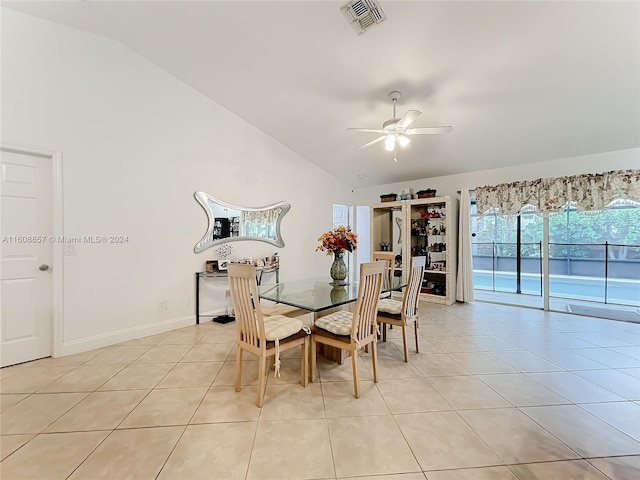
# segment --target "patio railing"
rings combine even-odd
[[[550,296],[565,298],[586,298],[604,303],[640,305],[640,245],[611,243],[585,244],[553,242],[549,244],[550,256],[549,260]],[[478,242],[472,244],[473,258],[474,280],[477,289],[542,296],[542,242],[522,242],[518,259],[516,242]],[[520,263],[520,274],[517,273],[517,262]]]

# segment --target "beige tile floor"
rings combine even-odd
[[[304,388],[299,385],[298,351],[285,353],[280,378],[268,377],[263,408],[254,406],[258,362],[247,355],[242,392],[233,392],[235,324],[207,323],[59,359],[45,359],[0,370],[1,414],[1,480],[36,479],[177,479],[354,479],[415,480],[640,479],[640,325],[494,304],[445,306],[421,305],[421,353],[411,350],[409,364],[403,363],[398,329],[391,330],[389,342],[379,345],[380,382],[372,382],[370,355],[364,353],[359,361],[362,395],[353,399],[350,361],[341,366],[324,359],[319,360],[319,381]]]

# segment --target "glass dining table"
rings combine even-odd
[[[258,293],[260,298],[299,309],[300,314],[312,313],[314,323],[318,318],[343,308],[357,300],[359,286],[358,282],[352,282],[344,286],[332,286],[330,277],[286,281],[269,285],[260,285]],[[326,345],[319,345],[318,354],[325,356],[342,364],[345,358],[345,351]],[[406,286],[406,277],[393,277],[383,278],[382,293],[400,289]],[[298,316],[299,314],[287,314],[287,316]]]
[[[298,280],[293,280],[267,285],[259,285],[259,298],[298,308],[314,314],[314,319],[332,310],[356,301],[358,294],[358,282],[352,282],[344,286],[333,286],[329,277],[321,277]],[[382,288],[383,292],[399,290],[406,286],[406,278],[401,276],[385,279]]]

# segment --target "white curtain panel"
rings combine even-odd
[[[472,259],[471,230],[470,213],[470,197],[468,188],[462,188],[461,193],[459,219],[458,263],[456,298],[457,301],[468,302],[474,302],[474,297],[473,270]]]

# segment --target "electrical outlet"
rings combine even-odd
[[[167,310],[167,301],[165,300],[159,300],[158,303],[158,311],[163,311]]]
[[[225,298],[230,298],[231,294],[230,296],[230,290],[226,290],[225,294]]]

